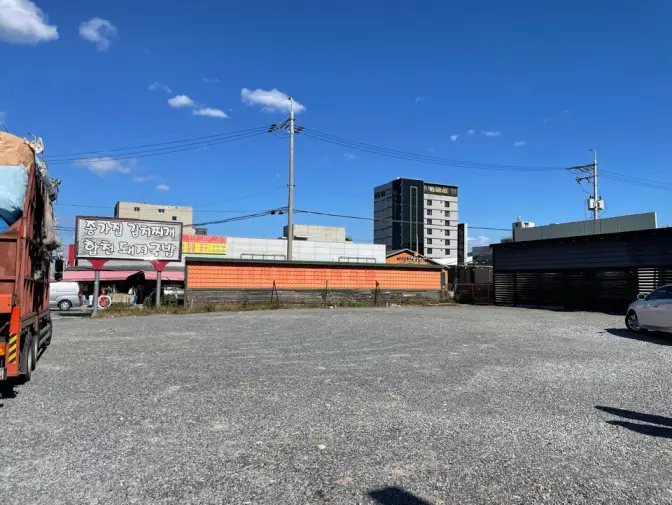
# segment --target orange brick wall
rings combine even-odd
[[[381,268],[352,267],[312,265],[293,265],[281,266],[275,263],[267,265],[261,264],[212,264],[187,264],[187,288],[232,289],[271,289],[274,280],[278,289],[324,289],[327,281],[330,289],[373,289],[378,281],[381,289],[398,290],[441,290],[441,271],[415,267]]]

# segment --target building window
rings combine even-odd
[[[432,248],[427,248],[427,254],[432,254],[433,252]]]
[[[427,206],[431,206],[432,204],[432,200],[427,200],[426,203]]]
[[[140,212],[140,207],[134,207],[134,212]]]
[[[450,203],[449,201],[445,201],[444,204],[445,207],[450,207]]]
[[[450,211],[445,211],[445,215],[446,217],[450,217]]]
[[[432,244],[432,240],[431,238],[427,238],[427,244]]]
[[[177,221],[177,216],[172,216],[172,221]]]
[[[450,241],[449,239],[445,239],[444,243],[446,244],[444,245],[450,245]]]
[[[446,236],[450,236],[450,230],[444,230],[445,237]]]
[[[430,228],[429,227],[426,231],[427,235],[431,235],[432,233],[432,229]]]
[[[427,215],[432,215],[432,211],[433,210],[429,209],[426,211]]]
[[[158,209],[158,213],[161,214],[165,213],[165,209]]]
[[[426,219],[426,223],[427,225],[431,225],[432,223],[432,219]]]
[[[451,251],[450,249],[445,249],[445,253],[446,255],[450,255]]]

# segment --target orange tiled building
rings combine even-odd
[[[197,290],[270,290],[274,285],[279,290],[358,290],[371,290],[406,291],[440,293],[445,288],[446,282],[445,273],[440,265],[400,265],[384,263],[349,263],[294,261],[275,261],[236,259],[199,259],[187,257],[186,264],[185,287],[188,293]]]

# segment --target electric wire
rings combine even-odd
[[[232,132],[188,138],[179,140],[153,143],[133,146],[99,150],[57,154],[49,155],[49,158],[56,161],[60,159],[81,158],[89,158],[96,155],[104,155],[110,153],[124,151],[130,151],[141,150],[154,147],[171,145],[179,148],[174,144],[180,144],[198,141],[213,141],[225,137],[267,130],[267,126],[261,126]]]
[[[124,153],[116,157],[102,157],[102,161],[117,161],[144,158],[188,151],[198,149],[205,147],[210,147],[258,136],[265,134],[265,130],[261,131],[238,135],[219,140],[185,144],[177,147],[152,149],[133,153]],[[61,159],[53,162],[48,162],[49,166],[55,165],[74,164],[96,163],[101,161],[101,157],[86,157],[82,158]]]

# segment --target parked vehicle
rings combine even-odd
[[[163,294],[165,298],[171,298],[171,297],[176,299],[180,302],[184,302],[184,288],[180,286],[172,285],[168,285],[163,288]]]
[[[82,307],[84,300],[79,284],[76,282],[54,282],[50,284],[49,291],[49,305],[52,307],[56,307],[61,311],[67,311],[74,307]]]
[[[625,321],[626,326],[630,331],[637,332],[649,330],[672,332],[672,284],[668,284],[646,295],[640,294],[637,300],[630,304],[627,310]]]
[[[43,151],[42,139],[25,140],[7,133],[0,132],[0,380],[20,376],[26,381],[30,379],[37,362],[40,348],[48,346],[52,336],[52,324],[49,306],[49,283],[52,254],[59,244],[55,229],[52,203],[57,197],[59,181],[52,180],[46,166],[37,155]]]

